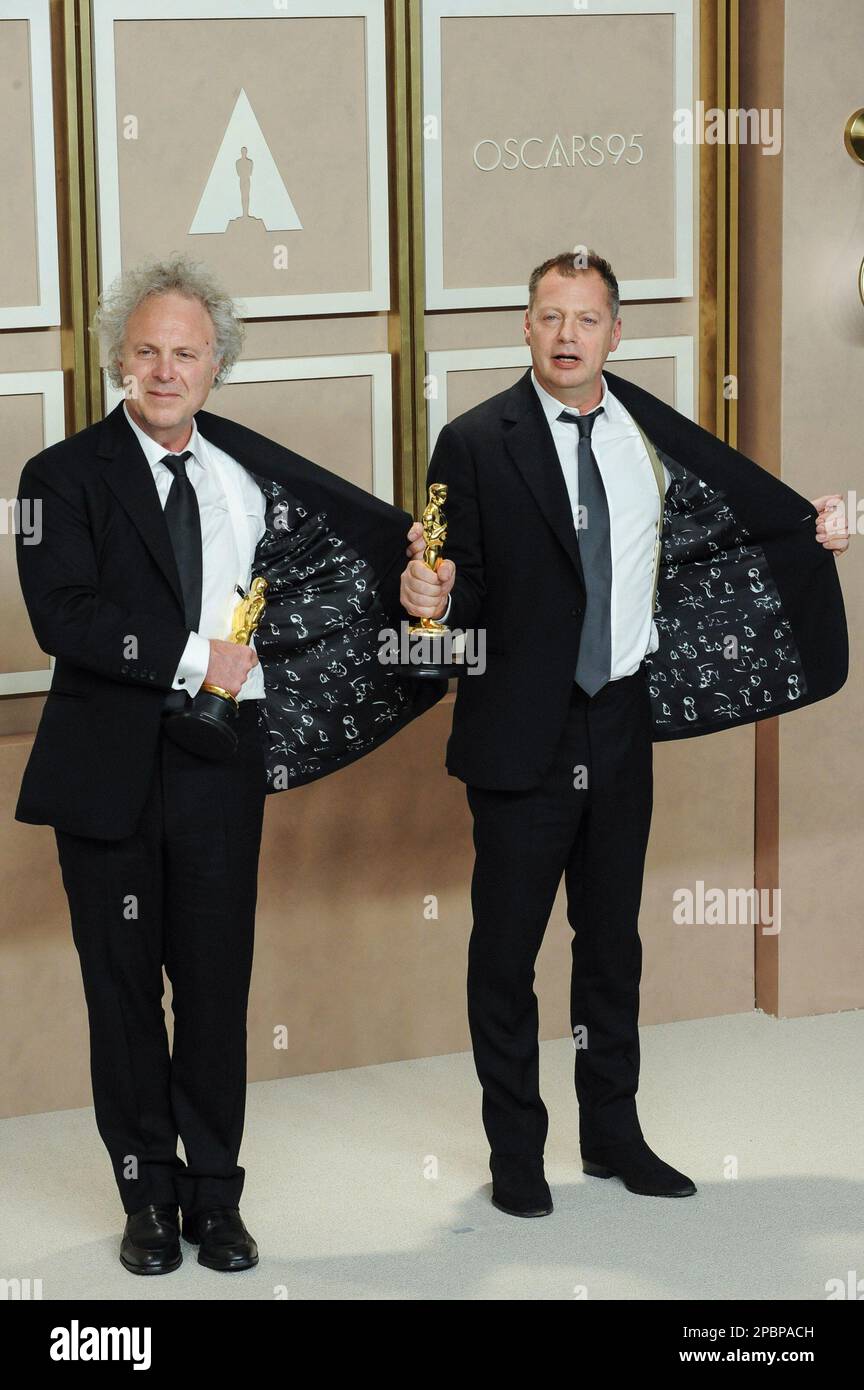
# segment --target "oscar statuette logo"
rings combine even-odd
[[[408,645],[407,660],[399,662],[397,668],[401,676],[444,680],[463,674],[465,670],[464,652],[454,650],[454,635],[445,623],[424,616],[419,621],[407,625]],[[443,509],[447,496],[447,484],[433,483],[429,486],[427,504],[422,515],[424,542],[423,563],[433,571],[438,568],[447,536],[447,525]]]
[[[173,741],[188,751],[211,760],[226,760],[236,751],[238,740],[235,726],[239,713],[239,702],[229,691],[205,682],[184,711],[164,717],[164,729]],[[233,611],[231,632],[226,640],[246,646],[259,624],[265,605],[264,594],[268,580],[258,577],[253,580],[249,592],[245,594],[239,583],[235,588],[241,599]]]

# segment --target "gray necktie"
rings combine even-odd
[[[591,697],[609,681],[611,673],[611,598],[612,570],[609,513],[605,489],[591,442],[591,432],[596,418],[604,410],[602,406],[587,415],[572,415],[562,411],[557,419],[577,425],[579,431],[578,452],[578,502],[583,524],[576,529],[586,590],[586,611],[583,622],[575,676],[576,683]]]

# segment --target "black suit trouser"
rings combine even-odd
[[[266,784],[263,742],[258,727],[258,700],[240,701],[238,752],[225,762],[209,762],[183,750],[160,732],[149,793],[135,834],[117,841],[103,841],[54,830],[89,1014],[92,1086],[97,1127],[107,1148],[125,1212],[135,1212],[150,1204],[179,1204],[187,1217],[210,1206],[238,1206],[245,1173],[237,1163],[244,1121],[246,1086],[246,1014],[252,962],[258,862]],[[163,965],[173,987],[174,1049],[169,1053],[163,1006]],[[184,1143],[185,1163],[177,1155],[178,1134]]]
[[[638,917],[653,798],[652,717],[645,663],[633,675],[610,682],[591,699],[575,683],[565,725],[552,765],[538,786],[524,792],[466,788],[474,823],[475,864],[472,882],[473,928],[469,944],[468,1013],[476,1068],[482,1088],[482,1117],[492,1154],[493,1176],[524,1172],[524,1161],[542,1159],[549,1118],[539,1092],[538,1012],[533,970],[561,878],[565,878],[568,918],[572,931],[571,1021],[575,1048],[575,1075],[581,1148],[589,1157],[591,1143],[632,1139],[641,1135],[636,1106],[640,1059],[638,1017],[642,956]]]

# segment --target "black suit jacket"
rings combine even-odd
[[[41,539],[32,546],[16,534],[19,578],[33,629],[41,648],[56,658],[52,682],[20,789],[15,819],[110,841],[133,833],[149,786],[164,700],[187,640],[179,575],[152,471],[120,404],[104,420],[29,459],[20,477],[19,498],[41,508]],[[397,601],[411,516],[248,428],[202,410],[195,417],[202,435],[246,466],[266,495],[265,533],[256,550],[252,573],[268,579],[267,606],[255,640],[268,694],[259,715],[270,793],[306,783],[352,762],[384,741],[446,693],[446,683],[403,680],[378,661],[379,632],[405,617]]]
[[[648,392],[605,370],[610,388],[651,439],[672,477],[667,491],[655,617],[661,645],[648,659],[655,741],[707,734],[800,708],[837,692],[847,677],[848,655],[845,616],[835,557],[814,538],[816,510],[806,498]],[[486,628],[487,671],[460,677],[447,761],[450,773],[489,789],[526,789],[538,783],[554,756],[570,700],[585,605],[585,590],[572,511],[554,441],[528,370],[516,384],[444,425],[432,454],[427,481],[447,483],[445,555],[456,563],[456,576],[448,626]]]

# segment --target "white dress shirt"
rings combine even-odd
[[[611,680],[634,674],[646,654],[657,650],[659,637],[650,609],[653,583],[656,529],[661,505],[652,465],[635,422],[608,386],[602,373],[604,411],[593,424],[591,441],[606,493],[609,511],[612,570],[611,603]],[[557,419],[563,410],[578,416],[580,411],[551,395],[540,385],[532,369],[531,379],[549,424],[571,503],[575,528],[578,523],[578,429]],[[446,621],[452,602],[452,592],[440,620]],[[672,477],[662,464],[666,490]]]
[[[186,473],[195,490],[200,514],[203,565],[201,614],[197,630],[191,632],[173,680],[173,688],[195,696],[204,681],[210,658],[209,638],[229,638],[232,615],[239,600],[233,586],[239,581],[248,592],[255,549],[265,530],[265,496],[243,465],[202,437],[193,418],[191,437],[182,452],[189,450],[193,456],[186,460]],[[160,461],[169,451],[138,426],[123,403],[125,415],[136,435],[152,471],[161,504],[164,510],[173,477],[171,470]],[[226,493],[219,476],[219,466],[234,471],[248,528],[248,540],[244,535],[243,554],[239,556]],[[264,698],[265,690],[260,662],[248,673],[236,699]]]
[[[656,650],[660,639],[651,612],[656,532],[660,516],[660,500],[652,465],[634,420],[610,390],[602,373],[603,392],[600,403],[604,408],[592,427],[591,442],[606,494],[609,512],[612,571],[611,600],[611,680],[634,674],[646,654]],[[582,413],[578,408],[564,404],[540,385],[532,369],[532,380],[551,430],[571,502],[575,527],[578,522],[578,429],[557,419],[563,409],[576,416]],[[672,478],[667,468],[662,464],[666,490]]]

